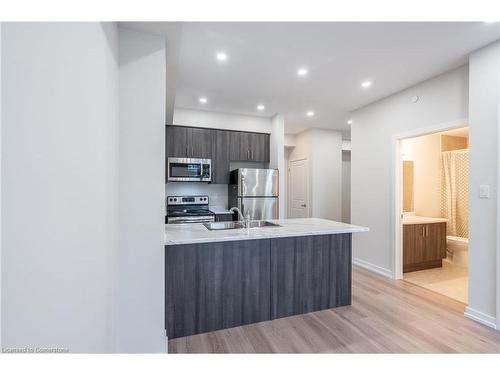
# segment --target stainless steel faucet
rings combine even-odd
[[[239,216],[240,221],[242,221],[247,228],[249,227],[250,219],[251,218],[245,218],[241,211],[238,207],[231,207],[229,211],[233,213],[236,212],[238,213],[238,218]]]

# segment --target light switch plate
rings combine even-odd
[[[483,199],[489,199],[490,195],[490,186],[488,185],[480,185],[479,188],[479,197]]]

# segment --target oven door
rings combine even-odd
[[[214,222],[215,220],[215,215],[209,215],[205,216],[194,216],[172,217],[167,217],[167,223],[170,224],[180,224],[193,223],[197,223]]]
[[[211,182],[211,159],[179,158],[168,157],[167,170],[168,176],[167,181],[182,181],[205,182]]]

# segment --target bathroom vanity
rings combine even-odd
[[[437,218],[414,216],[408,216],[403,218],[403,272],[409,272],[432,268],[442,267],[442,261],[446,256],[446,225],[447,220],[443,218]]]

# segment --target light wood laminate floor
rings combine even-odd
[[[500,333],[464,317],[465,304],[404,281],[388,279],[357,267],[353,268],[353,305],[295,316],[176,339],[169,341],[169,353],[176,353],[422,353],[452,353],[456,352],[469,353],[500,353]]]

